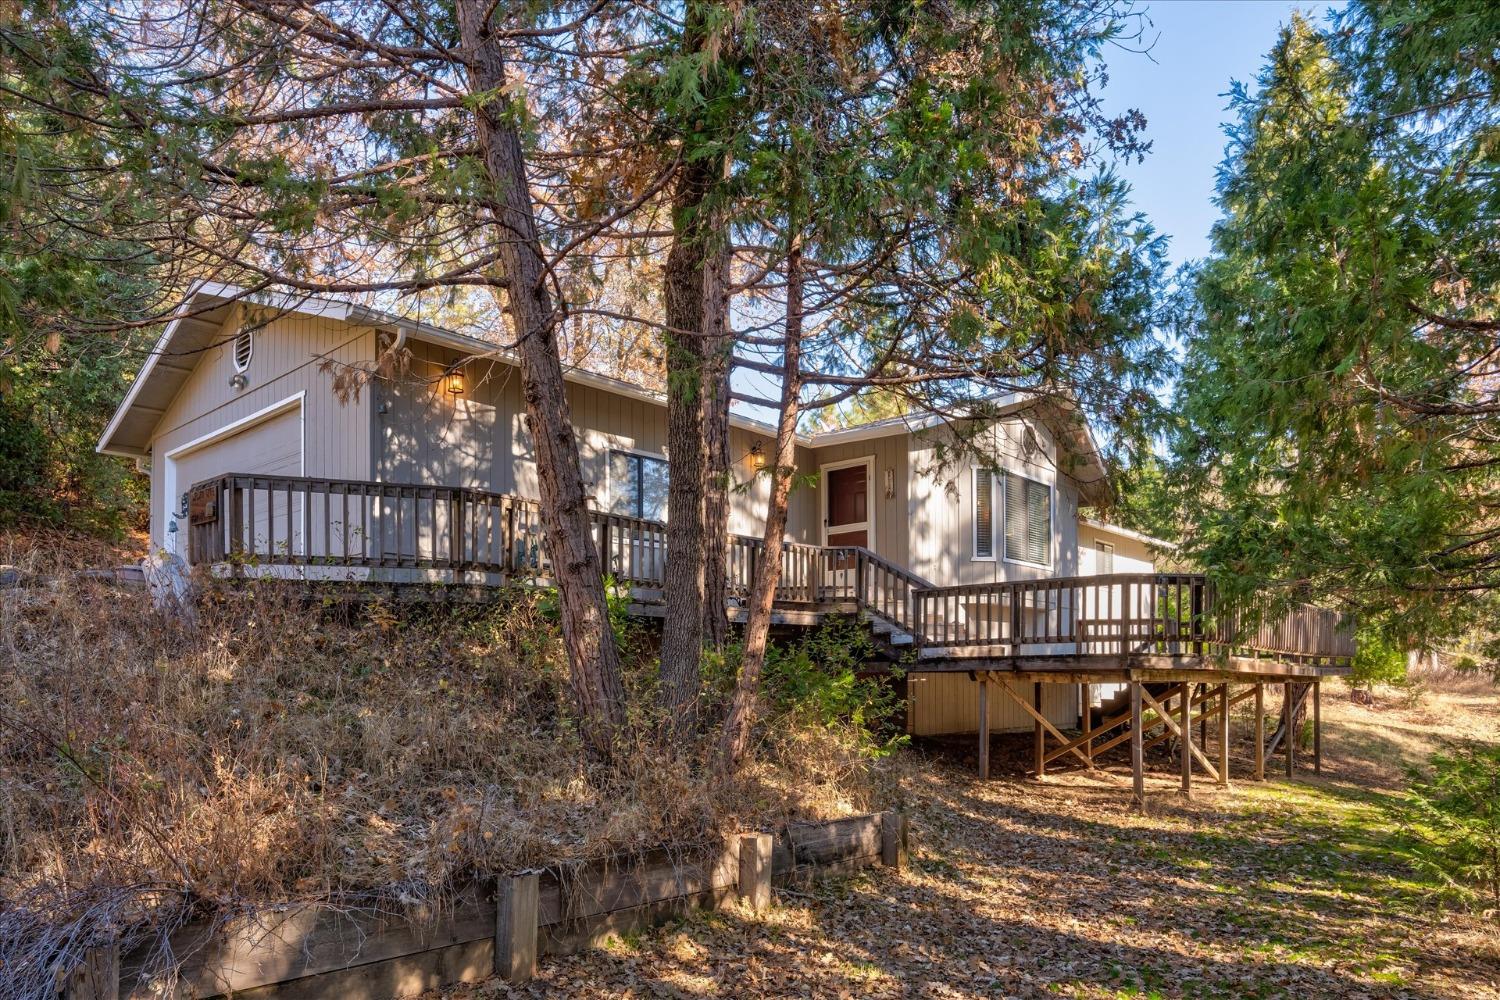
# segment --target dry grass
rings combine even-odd
[[[1415,705],[1394,689],[1379,691],[1375,708],[1352,705],[1333,683],[1324,695],[1325,767],[1322,779],[1305,770],[1294,780],[1249,781],[1248,718],[1238,717],[1232,786],[1226,790],[1200,779],[1191,802],[1180,799],[1173,759],[1152,754],[1144,815],[1129,811],[1129,765],[1117,754],[1098,772],[1066,767],[1039,782],[1022,776],[1030,736],[1014,737],[996,760],[1017,762],[1014,770],[986,783],[975,780],[972,762],[943,753],[910,770],[902,787],[917,843],[913,864],[905,873],[877,869],[800,892],[780,892],[770,912],[755,916],[734,906],[591,953],[543,961],[537,981],[515,988],[496,982],[448,989],[449,1000],[507,997],[1069,997],[1077,1000],[1295,998],[1500,998],[1500,925],[1482,915],[1444,909],[1406,862],[1384,804],[1403,787],[1403,768],[1456,737],[1500,741],[1500,691],[1431,691]]]
[[[0,911],[0,962],[10,976],[29,962],[35,971],[91,937],[161,928],[189,915],[223,914],[291,900],[390,903],[432,899],[469,875],[675,844],[688,852],[728,829],[761,826],[795,816],[820,817],[873,807],[883,778],[850,734],[821,727],[769,726],[759,762],[735,781],[717,780],[706,765],[709,745],[666,747],[651,736],[649,649],[637,649],[630,679],[639,724],[608,768],[585,760],[571,723],[556,629],[523,594],[485,610],[361,608],[289,600],[275,585],[217,592],[202,606],[192,628],[152,613],[140,592],[64,581],[45,588],[0,591]]]

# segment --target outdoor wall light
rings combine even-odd
[[[447,393],[455,395],[462,395],[465,391],[465,381],[462,369],[456,369],[448,374],[447,379]]]
[[[248,385],[248,380],[245,374],[241,373],[236,373],[229,378],[228,383],[233,390],[242,390]]]
[[[893,469],[888,468],[884,470],[884,497],[891,500],[895,495],[895,478]]]
[[[749,454],[751,465],[757,470],[761,470],[765,468],[767,461],[761,444],[757,442],[752,447]]]

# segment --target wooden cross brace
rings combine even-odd
[[[1070,746],[1068,740],[1057,728],[1029,703],[1016,694],[1010,685],[1001,680],[999,688],[1018,705],[1061,744],[1066,748],[1058,753],[1070,751],[1088,767],[1093,768],[1093,761],[1077,747],[1082,741],[1074,741]]]
[[[1178,723],[1166,711],[1152,694],[1144,686],[1140,689],[1142,696],[1159,715],[1172,734],[1182,739],[1183,735]],[[1209,776],[1218,781],[1219,772],[1190,738],[1185,741],[1193,756]],[[1196,717],[1192,716],[1190,703],[1188,725],[1205,717],[1209,713],[1202,713]]]

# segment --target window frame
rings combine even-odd
[[[971,491],[969,501],[971,520],[971,562],[996,562],[1000,557],[995,535],[997,506],[995,499],[997,481],[1001,480],[1001,474],[992,469],[976,465],[971,468]],[[990,483],[990,555],[979,555],[978,544],[978,532],[980,521],[978,509],[978,485],[982,476],[989,476]],[[1000,525],[1003,531],[1003,519]]]
[[[644,495],[643,485],[645,461],[653,461],[661,463],[666,469],[668,481],[670,481],[670,461],[665,454],[636,449],[611,447],[606,450],[605,461],[605,472],[610,513],[635,519],[655,522],[657,519],[645,517],[642,503]],[[636,491],[637,504],[636,509],[641,513],[621,513],[615,510],[616,490],[624,484],[616,482],[613,459],[616,454],[634,460],[633,485]],[[666,510],[659,523],[666,523]]]
[[[1022,482],[1022,492],[1024,497],[1025,488],[1024,484],[1029,482],[1047,488],[1047,511],[1048,517],[1046,530],[1047,544],[1047,561],[1041,562],[1011,556],[1009,549],[1009,533],[1007,529],[1009,513],[1009,491],[1002,485],[1002,503],[1003,511],[1001,521],[1003,562],[1012,564],[1044,569],[1051,569],[1056,561],[1053,552],[1055,536],[1056,514],[1056,484],[1039,479],[1035,479],[1010,469],[1004,469],[1004,476],[1008,477],[1013,476]]]
[[[1095,538],[1094,543],[1094,558],[1095,564],[1094,569],[1096,575],[1111,575],[1115,573],[1115,560],[1117,549],[1115,543]],[[1100,563],[1100,557],[1107,553],[1109,557],[1109,571],[1102,570]]]

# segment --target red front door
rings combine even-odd
[[[825,515],[826,541],[829,546],[854,546],[869,547],[870,535],[868,492],[868,467],[864,464],[826,470],[826,510]]]

